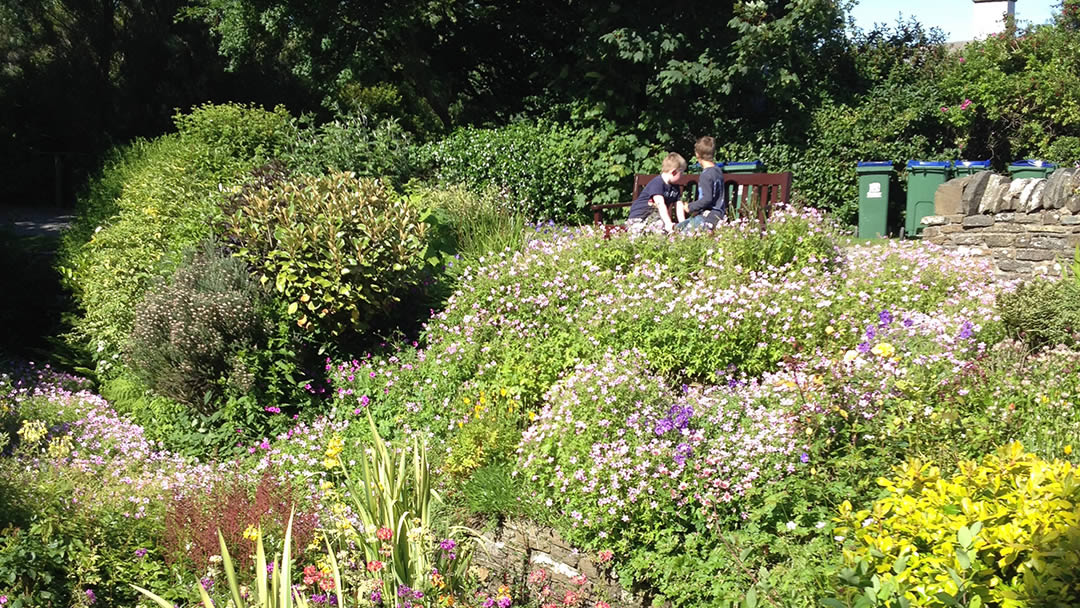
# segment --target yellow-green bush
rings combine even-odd
[[[925,606],[1002,606],[1080,606],[1080,480],[1072,463],[1056,459],[1050,463],[1024,451],[1020,443],[1013,443],[978,461],[961,462],[958,473],[946,479],[937,467],[914,459],[898,469],[896,478],[877,480],[888,492],[868,510],[854,511],[847,501],[841,506],[837,534],[850,536],[851,547],[843,553],[849,567],[841,576],[840,597],[848,600],[847,605],[894,605],[893,601],[851,603],[852,599],[877,595],[879,600],[908,600],[895,605]]]
[[[324,331],[328,340],[345,332],[364,332],[373,321],[386,316],[405,292],[416,286],[426,263],[426,225],[417,209],[376,180],[356,178],[353,174],[337,172],[324,176],[294,176],[281,174],[243,189],[234,200],[236,211],[226,220],[225,236],[263,284],[273,288],[299,327]]]

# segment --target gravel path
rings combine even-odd
[[[21,236],[45,236],[58,237],[62,231],[68,227],[74,218],[74,213],[71,209],[48,207],[0,207],[0,231],[10,230]]]

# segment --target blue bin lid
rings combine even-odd
[[[756,160],[754,161],[728,162],[722,163],[722,167],[752,167],[759,168],[764,166],[764,163],[760,160]]]
[[[861,161],[857,163],[857,167],[887,167],[892,168],[893,164],[892,161]]]
[[[923,161],[909,160],[906,165],[906,168],[910,169],[915,168],[948,168],[951,164],[947,161]]]
[[[1041,160],[1025,159],[1026,160],[1017,161],[1010,163],[1010,167],[1023,168],[1056,168],[1056,164]]]
[[[955,168],[969,168],[988,169],[990,166],[991,160],[957,160],[953,162]]]

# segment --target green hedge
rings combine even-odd
[[[584,222],[590,218],[588,208],[589,204],[627,201],[631,193],[632,173],[659,173],[661,150],[631,134],[618,132],[611,126],[578,128],[550,121],[524,122],[493,129],[467,128],[459,129],[444,139],[421,147],[417,154],[421,170],[429,172],[439,183],[462,183],[477,191],[493,186],[505,190],[512,199],[511,205],[533,220],[554,220],[558,222]]]

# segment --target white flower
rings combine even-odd
[[[788,530],[794,530],[797,526],[797,525],[794,521],[790,521],[786,523],[786,526]]]

